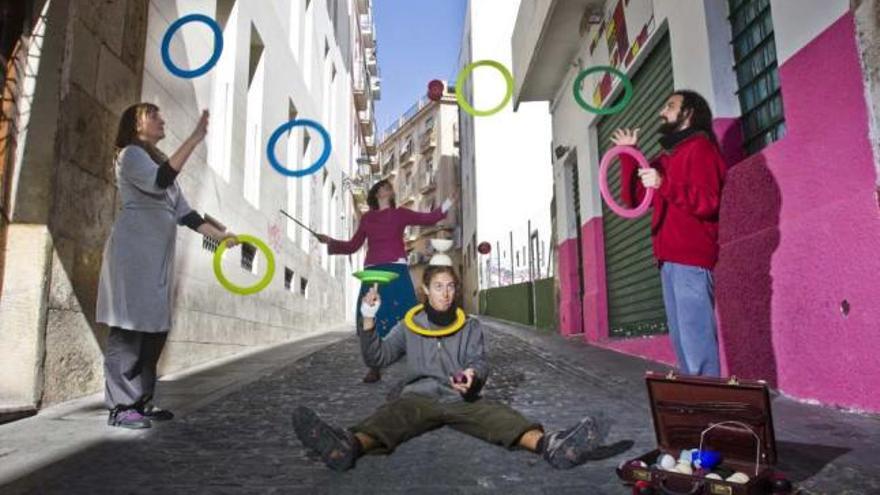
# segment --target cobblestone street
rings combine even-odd
[[[486,332],[493,372],[485,391],[487,397],[504,401],[553,430],[568,426],[586,413],[603,411],[616,421],[609,440],[634,439],[635,447],[622,456],[563,471],[554,470],[539,457],[524,451],[507,451],[445,428],[404,443],[392,456],[366,456],[354,470],[339,475],[306,456],[290,426],[290,412],[298,405],[312,406],[322,416],[346,427],[375,410],[405,371],[403,362],[388,369],[379,385],[360,383],[364,371],[355,337],[346,335],[298,359],[288,350],[274,351],[274,361],[283,365],[200,404],[176,408],[180,417],[145,432],[111,432],[99,441],[6,486],[0,492],[85,494],[102,493],[384,493],[538,493],[625,494],[613,471],[619,460],[652,448],[655,443],[642,375],[647,368],[662,369],[643,361],[521,328],[489,322]],[[873,468],[878,456],[869,438],[877,439],[880,425],[877,419],[808,406],[778,397],[774,402],[780,458],[788,475],[816,493],[879,493],[880,477]],[[170,402],[185,403],[186,388],[209,387],[216,373],[208,371],[177,381],[163,381],[159,386]],[[83,422],[97,429],[107,416],[95,408],[66,419]],[[33,418],[0,427],[0,446],[16,428],[26,428]],[[44,420],[44,429],[66,418]],[[261,361],[260,354],[245,359]],[[292,357],[286,362],[283,351]]]

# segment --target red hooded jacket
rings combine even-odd
[[[651,232],[655,257],[659,263],[671,262],[713,269],[718,259],[718,228],[721,193],[725,178],[727,167],[717,146],[701,131],[686,136],[668,149],[663,151],[651,163],[651,167],[657,169],[662,177],[661,187],[655,190],[652,202],[652,213]],[[638,163],[627,155],[621,155],[621,184],[630,186],[621,188],[621,197],[624,203],[634,207],[640,203],[646,192],[636,171]]]

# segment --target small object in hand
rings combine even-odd
[[[674,470],[676,464],[676,460],[671,455],[667,454],[662,454],[658,462],[661,468],[668,471]]]
[[[694,466],[703,468],[709,470],[713,469],[722,463],[722,457],[720,453],[721,452],[708,450],[694,452],[693,457],[693,462]]]
[[[726,479],[726,481],[738,483],[743,484],[748,483],[750,477],[744,473],[740,472],[737,472],[732,475]]]
[[[390,283],[399,277],[399,273],[380,270],[362,270],[352,274],[353,276],[366,283],[371,283],[388,284]]]
[[[467,377],[464,372],[461,371],[457,372],[453,375],[453,383],[458,384],[465,384],[467,381]]]

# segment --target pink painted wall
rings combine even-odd
[[[767,380],[789,395],[844,407],[880,412],[880,303],[880,256],[880,215],[875,194],[876,175],[868,135],[868,118],[852,14],[847,14],[780,66],[787,134],[784,138],[742,161],[740,126],[735,119],[718,119],[714,125],[729,163],[735,163],[728,175],[721,208],[720,261],[715,270],[719,339],[725,373]],[[585,295],[583,302],[585,339],[596,345],[670,364],[676,360],[667,336],[609,340],[601,220],[595,217],[583,226]],[[576,254],[572,239],[564,245],[571,274],[577,275]],[[572,315],[571,298],[577,291],[576,280],[568,280],[564,308]],[[841,314],[840,304],[845,298],[851,307],[848,317]]]
[[[584,337],[589,342],[607,338],[609,331],[606,277],[604,253],[604,238],[602,217],[594,217],[582,226],[582,247],[584,267],[584,293],[582,301],[584,325]]]
[[[558,310],[560,334],[569,335],[581,333],[583,329],[580,303],[578,294],[579,290],[578,277],[578,259],[577,238],[565,240],[558,246],[558,254],[560,285],[560,306]]]
[[[836,405],[880,412],[880,361],[876,354],[880,346],[880,308],[877,278],[880,273],[880,216],[873,195],[877,179],[868,134],[868,118],[852,14],[845,15],[780,67],[787,132],[785,138],[731,168],[723,196],[720,239],[722,250],[716,273],[718,311],[722,321],[723,351],[731,374],[771,380],[786,394]],[[852,308],[848,316],[841,315],[840,304],[845,298]]]

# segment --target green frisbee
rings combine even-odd
[[[391,282],[398,278],[399,274],[395,272],[376,270],[363,270],[358,272],[353,273],[353,276],[365,283],[373,283],[386,284]]]

